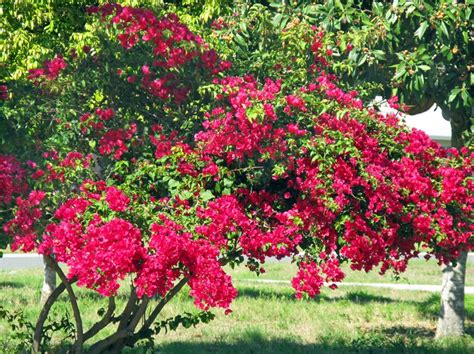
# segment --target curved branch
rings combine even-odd
[[[131,346],[139,340],[144,332],[146,332],[156,319],[159,314],[164,307],[182,288],[189,280],[188,278],[184,278],[179,282],[175,286],[158,304],[150,315],[146,320],[138,332],[134,334],[126,343]]]
[[[127,327],[127,329],[133,333],[140,320],[143,316],[145,313],[149,302],[149,298],[145,297],[142,301],[134,316]]]
[[[127,325],[119,329],[112,335],[94,344],[90,349],[90,354],[98,354],[115,345],[114,350],[119,352],[124,343],[128,344],[133,344],[139,339],[141,334],[152,325],[156,318],[164,307],[183,287],[189,280],[188,278],[184,278],[174,286],[158,304],[156,307],[139,330],[135,334],[134,332],[140,320],[144,315],[149,302],[149,298],[144,298],[138,307],[133,308],[130,304],[134,304],[134,301],[129,301],[124,311],[120,316],[121,317],[127,312],[129,317],[134,309],[135,310],[133,317]],[[132,287],[132,294],[136,295]],[[124,319],[123,317],[120,322],[123,323]]]
[[[109,299],[107,311],[101,320],[93,325],[88,331],[84,333],[84,337],[83,341],[85,342],[86,341],[94,336],[104,328],[111,322],[112,316],[116,308],[115,299],[114,297],[109,297]]]
[[[124,309],[120,315],[118,317],[120,320],[117,330],[120,330],[125,329],[129,322],[128,321],[131,315],[137,308],[136,304],[135,304],[137,300],[137,296],[135,290],[136,289],[132,286],[129,299]]]
[[[75,352],[79,354],[82,353],[83,341],[83,328],[81,316],[76,297],[71,285],[66,276],[62,270],[56,262],[49,256],[45,256],[45,259],[57,273],[60,278],[62,282],[65,286],[68,293],[72,308],[76,324],[76,341],[73,348],[73,352]]]
[[[128,331],[126,330],[121,330],[108,337],[107,338],[96,343],[90,348],[90,354],[99,354],[103,353],[105,349],[109,347],[113,344],[119,340],[127,338],[127,337],[132,334]]]
[[[66,288],[65,284],[61,283],[50,295],[44,304],[36,323],[35,330],[33,338],[33,346],[32,353],[39,353],[40,349],[44,324],[48,317],[50,311],[53,305],[61,294]]]
[[[158,304],[147,319],[141,328],[139,332],[141,332],[147,329],[152,325],[156,318],[160,313],[164,306],[178,293],[189,280],[188,278],[183,278],[173,289],[166,294],[166,295]]]

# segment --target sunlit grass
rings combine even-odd
[[[317,299],[295,300],[293,291],[288,284],[272,284],[250,283],[241,280],[252,276],[242,270],[233,271],[239,296],[232,305],[233,313],[227,316],[220,310],[216,310],[216,319],[210,323],[188,329],[180,328],[176,331],[158,335],[150,352],[169,353],[341,353],[347,352],[370,353],[386,352],[391,353],[405,352],[422,353],[474,353],[474,339],[469,335],[457,340],[434,341],[437,312],[439,308],[439,296],[433,293],[357,287],[349,287],[333,290],[325,289]],[[39,304],[42,269],[10,272],[0,272],[0,305],[10,310],[23,310],[26,318],[33,322],[40,310]],[[98,319],[97,310],[107,302],[101,297],[79,288],[78,294],[86,328]],[[184,291],[164,309],[162,319],[174,316],[184,311],[197,312],[188,294]],[[17,351],[16,343],[5,321],[0,320],[0,347],[4,353],[13,353]],[[268,264],[269,272],[265,276],[271,278],[290,278],[290,264]],[[467,331],[472,335],[474,331],[474,296],[466,295]],[[64,296],[54,307],[54,317],[59,318],[67,313],[72,320],[70,308]],[[67,346],[67,340],[63,340],[63,334],[54,338],[55,345]],[[138,349],[132,349],[130,353],[146,352],[142,344]],[[123,306],[126,297],[118,297],[119,306]],[[104,335],[113,332],[111,327]]]
[[[348,265],[344,264],[342,267],[347,276],[344,281],[349,282],[391,283],[408,284],[416,284],[441,285],[441,268],[435,260],[414,259],[410,261],[406,272],[402,273],[398,279],[390,272],[382,276],[379,274],[377,268],[367,273],[363,271],[352,271]],[[296,274],[297,266],[288,261],[280,262],[270,261],[264,267],[266,272],[258,276],[250,272],[244,267],[237,268],[232,271],[234,279],[261,279],[290,280]],[[466,274],[466,286],[474,286],[474,263],[468,263]]]

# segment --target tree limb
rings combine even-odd
[[[81,316],[76,297],[71,285],[66,276],[62,270],[56,262],[49,256],[45,256],[45,259],[51,266],[56,271],[62,282],[65,286],[68,293],[71,304],[72,307],[76,325],[76,341],[73,347],[73,352],[80,354],[83,350],[83,328]]]
[[[50,295],[44,304],[36,323],[35,330],[33,338],[33,346],[32,353],[39,353],[40,349],[44,324],[48,317],[50,311],[53,305],[61,294],[66,288],[65,284],[61,283]]]
[[[136,296],[135,288],[132,286],[130,293],[130,296],[126,305],[124,309],[120,315],[118,317],[120,320],[117,330],[121,330],[125,328],[128,325],[131,314],[137,309],[136,303],[137,299],[137,294]]]
[[[112,316],[116,308],[115,299],[114,297],[109,297],[108,306],[107,311],[101,320],[93,325],[88,331],[84,333],[84,342],[96,335],[99,332],[104,328],[111,322]]]
[[[153,323],[156,319],[156,318],[167,303],[178,293],[189,280],[188,278],[183,278],[173,289],[169,291],[166,295],[158,304],[147,319],[141,328],[139,332],[142,332],[149,328]]]
[[[144,298],[141,302],[136,311],[132,319],[126,327],[116,332],[110,336],[94,344],[90,349],[90,354],[98,354],[102,353],[109,348],[115,345],[112,351],[114,353],[120,353],[120,351],[123,346],[124,340],[128,337],[134,336],[133,335],[134,330],[145,313],[148,304],[149,298]]]

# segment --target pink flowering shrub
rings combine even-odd
[[[6,205],[11,204],[15,197],[25,192],[28,187],[25,180],[26,176],[26,172],[18,160],[12,156],[4,155],[0,155],[0,184],[2,187],[0,191],[0,205]]]
[[[421,249],[442,262],[448,262],[472,247],[473,219],[473,155],[470,151],[446,151],[420,131],[409,131],[394,114],[383,115],[364,107],[356,92],[344,92],[329,71],[331,52],[325,48],[324,35],[314,29],[308,41],[312,55],[307,84],[299,88],[283,83],[284,78],[259,80],[250,75],[226,76],[223,70],[229,67],[173,14],[158,19],[151,11],[111,5],[90,9],[104,26],[114,29],[121,59],[113,62],[120,68],[111,88],[105,84],[102,91],[112,93],[100,100],[87,97],[81,104],[80,87],[73,84],[76,77],[102,75],[101,56],[80,62],[60,63],[58,57],[30,75],[32,81],[42,77],[67,83],[55,100],[77,103],[77,114],[63,113],[57,120],[57,136],[68,137],[69,145],[54,146],[59,137],[42,146],[48,149],[30,177],[32,191],[16,200],[16,214],[2,226],[14,249],[37,250],[54,264],[66,286],[73,282],[113,299],[126,277],[132,281],[129,305],[114,319],[119,322],[117,333],[92,345],[92,353],[134,344],[141,338],[153,335],[151,327],[162,308],[187,283],[196,306],[205,311],[217,306],[228,312],[237,292],[222,266],[246,262],[251,270],[261,271],[267,257],[293,257],[299,269],[292,282],[297,297],[317,295],[326,282],[332,289],[345,277],[339,265],[347,261],[353,269],[369,271],[380,265],[382,274],[390,269],[403,273],[410,258],[417,257]],[[25,176],[11,157],[2,157],[0,175],[7,183]],[[10,187],[0,193],[3,202],[10,202],[17,191]],[[76,334],[75,349],[92,337]],[[148,50],[144,64],[131,54]],[[152,314],[140,324],[138,320],[149,306]],[[203,86],[210,87],[213,95],[201,96]],[[63,275],[57,263],[67,264],[68,272]],[[187,86],[188,75],[201,78]],[[35,349],[39,348],[41,337],[35,337]],[[124,91],[112,91],[117,87],[126,87]],[[142,105],[132,106],[139,97]]]
[[[56,79],[59,75],[61,71],[67,67],[67,63],[65,61],[61,56],[57,56],[55,59],[45,61],[42,68],[32,69],[29,72],[28,79],[34,80],[35,85],[39,85],[40,80],[45,80],[52,81]]]
[[[24,167],[15,157],[7,155],[0,155],[0,221],[2,224],[12,217],[15,212],[13,208],[16,203],[18,205],[24,202],[22,198],[28,191],[28,185],[26,179],[26,175],[27,173]],[[4,249],[12,241],[0,230],[0,249]],[[19,209],[16,213],[20,213]]]
[[[7,100],[9,96],[8,93],[8,87],[5,85],[0,85],[0,100]]]

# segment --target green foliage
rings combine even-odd
[[[261,80],[269,77],[273,79],[282,79],[284,86],[302,85],[307,82],[310,75],[308,68],[312,63],[313,57],[310,50],[314,33],[311,33],[308,22],[286,13],[275,12],[272,8],[259,3],[255,4],[246,3],[236,6],[236,10],[231,16],[220,18],[219,25],[209,32],[205,38],[222,56],[233,63],[232,70],[233,74],[239,75],[243,72],[253,75]]]
[[[182,5],[187,9],[185,10],[195,14],[203,20],[207,21],[216,16],[216,15],[220,15],[225,12],[229,12],[232,7],[231,5],[233,1],[231,0],[182,0]]]
[[[154,330],[156,334],[160,333],[163,329],[165,332],[172,331],[176,331],[180,325],[186,328],[195,327],[200,323],[208,323],[213,320],[215,316],[212,312],[206,311],[201,311],[201,312],[194,314],[187,312],[177,316],[163,320],[157,323]]]
[[[423,0],[413,1],[400,0],[391,2],[330,1],[324,6],[311,6],[314,10],[314,21],[321,24],[326,30],[337,33],[339,40],[339,56],[341,64],[335,68],[346,82],[359,83],[363,81],[373,81],[383,85],[385,96],[397,94],[404,103],[411,106],[410,113],[419,113],[430,107],[433,103],[437,103],[448,116],[461,115],[461,130],[466,130],[470,124],[474,99],[472,92],[474,81],[474,15],[472,6],[468,4],[449,0],[427,1]],[[343,51],[349,42],[355,47],[348,54]]]
[[[26,348],[30,344],[31,338],[31,333],[33,332],[34,328],[33,324],[25,318],[22,310],[10,311],[6,309],[2,306],[0,306],[0,318],[4,319],[8,324],[11,330],[11,339],[17,342],[20,348]]]
[[[21,351],[30,347],[34,329],[35,328],[33,324],[27,317],[22,309],[10,311],[1,306],[0,307],[0,319],[1,319],[7,322],[10,329],[9,339],[13,344],[15,342],[16,350]],[[75,332],[74,325],[71,321],[67,312],[59,317],[51,320],[43,329],[44,347],[46,348],[50,347],[53,335],[59,332],[64,333],[63,340],[74,338]]]
[[[298,63],[304,59],[304,42],[289,42],[302,36],[295,31],[301,23],[309,23],[322,28],[325,32],[333,54],[332,70],[341,78],[342,86],[360,91],[362,97],[369,98],[379,95],[387,97],[397,94],[412,114],[423,112],[435,103],[441,107],[446,117],[451,120],[454,130],[453,145],[472,144],[471,120],[474,115],[472,109],[474,105],[474,9],[469,1],[433,0],[358,1],[354,0],[298,1],[276,1],[270,4],[246,4],[236,8],[236,12],[225,20],[228,26],[216,34],[211,34],[210,39],[234,62],[236,71],[244,67],[260,77],[279,77],[274,66],[291,67],[285,74],[291,79],[297,79],[305,75],[297,71]]]
[[[44,58],[51,57],[67,48],[72,33],[83,30],[85,19],[85,8],[96,2],[89,0],[70,0],[66,1],[58,0],[49,1],[43,0],[21,0],[2,2],[0,6],[0,62],[7,64],[0,66],[0,81],[8,79],[19,79],[28,69],[38,66]]]
[[[445,109],[470,117],[473,103],[472,88],[474,77],[474,47],[473,43],[474,17],[472,5],[461,3],[455,4],[450,0],[428,0],[383,2],[375,1],[336,0],[324,1],[268,1],[192,0],[174,1],[152,0],[132,0],[119,2],[128,5],[176,10],[192,28],[198,27],[219,15],[225,15],[230,28],[219,35],[210,35],[208,39],[230,58],[236,61],[237,68],[245,67],[262,76],[273,76],[275,64],[287,64],[291,48],[298,60],[302,60],[303,43],[291,42],[292,38],[298,38],[296,31],[299,23],[304,22],[315,24],[334,36],[334,57],[340,59],[334,67],[343,80],[373,95],[383,92],[385,97],[397,93],[404,103],[417,106],[412,112],[422,111],[435,101]],[[89,0],[43,1],[22,0],[0,5],[0,28],[0,61],[7,64],[0,67],[0,79],[19,79],[29,68],[37,67],[44,58],[51,57],[58,52],[66,52],[72,48],[78,49],[93,42],[94,27],[85,23],[84,8],[95,3]],[[350,43],[355,48],[347,53],[345,47]],[[376,87],[366,86],[367,82],[376,83]]]
[[[110,2],[106,0],[17,0],[0,2],[0,82],[21,79],[29,69],[39,67],[43,60],[51,58],[58,53],[67,53],[73,48],[81,48],[85,45],[90,45],[90,41],[94,39],[94,28],[87,24],[87,16],[86,9],[90,6],[98,5]],[[167,6],[173,8],[176,1],[154,0],[118,0],[114,2],[129,6],[154,8],[158,10]],[[207,0],[201,9],[204,17],[214,14],[225,1],[221,0]],[[185,1],[180,6],[189,11],[185,3],[194,8],[194,12],[199,14],[194,1]]]

